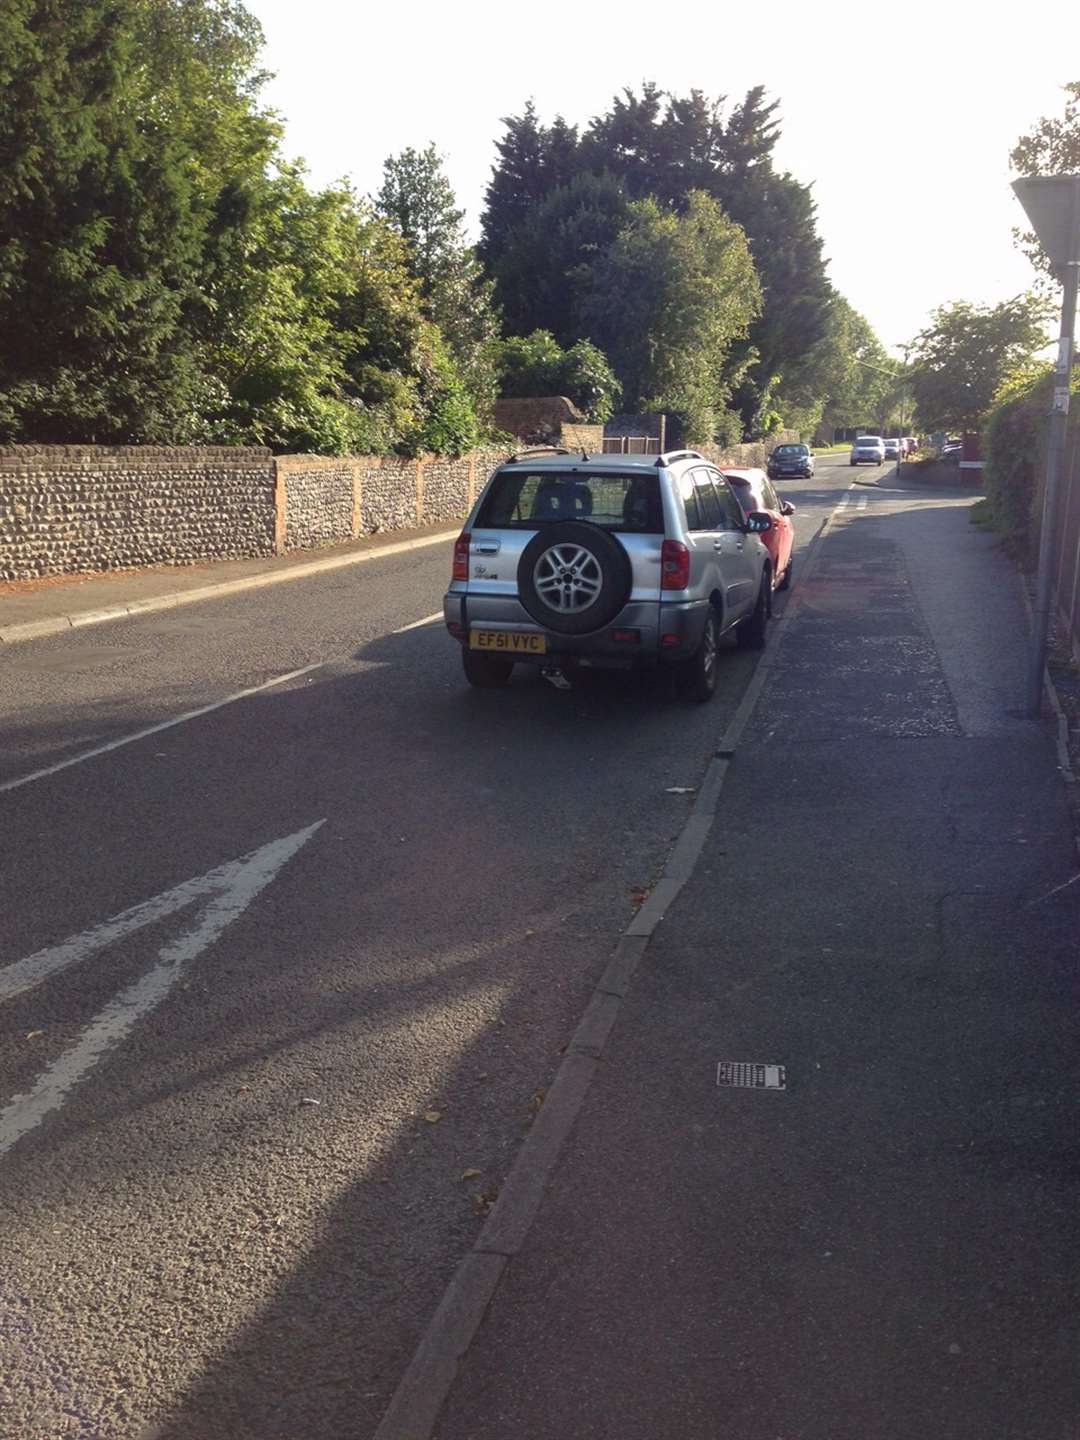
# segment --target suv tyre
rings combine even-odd
[[[619,541],[602,528],[578,520],[546,524],[525,546],[518,568],[517,578],[519,597],[526,611],[543,627],[563,634],[583,634],[600,629],[614,619],[627,601],[633,577],[629,558]]]
[[[716,691],[719,671],[719,622],[716,610],[710,605],[701,641],[696,652],[680,664],[677,679],[680,692],[687,698],[702,703],[711,700]]]
[[[471,685],[477,688],[502,688],[509,684],[514,665],[513,661],[498,659],[486,654],[476,652],[464,646],[462,650],[463,667],[466,678]]]
[[[765,647],[767,635],[767,623],[771,613],[771,578],[767,567],[762,576],[762,580],[754,610],[748,618],[739,623],[736,630],[736,640],[740,647],[760,650]]]

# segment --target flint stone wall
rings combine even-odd
[[[347,457],[278,456],[275,461],[276,473],[284,491],[284,548],[288,551],[328,546],[355,538],[354,462]]]
[[[259,557],[343,543],[362,535],[459,522],[507,448],[486,448],[458,458],[273,456],[267,449],[230,447],[0,446],[0,580],[23,580],[55,575]],[[766,445],[721,450],[702,446],[702,453],[723,466],[764,465]]]
[[[187,565],[210,558],[232,559],[272,555],[275,551],[275,471],[269,450],[233,447],[113,447],[73,446],[0,446],[0,580],[20,579],[67,573],[95,572],[160,564]]]

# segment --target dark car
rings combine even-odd
[[[814,473],[814,457],[808,446],[800,443],[786,443],[775,447],[768,457],[767,466],[767,474],[770,479],[794,476],[810,479]]]

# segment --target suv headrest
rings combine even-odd
[[[588,517],[593,513],[593,496],[588,484],[580,482],[569,484],[558,479],[544,482],[538,487],[532,509],[532,518],[542,520],[564,520]]]

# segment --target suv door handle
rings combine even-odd
[[[496,540],[484,540],[474,544],[473,549],[475,553],[483,555],[491,555],[499,553],[500,549],[500,541]]]

